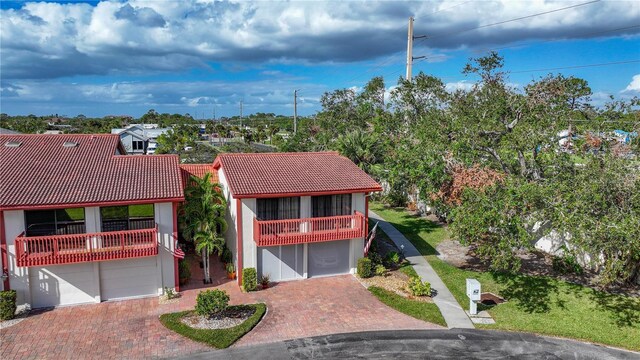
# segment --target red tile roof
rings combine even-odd
[[[116,155],[117,151],[123,152],[118,135],[0,135],[0,209],[14,208],[53,207],[65,205],[84,206],[91,204],[116,203],[129,203],[151,201],[178,201],[184,198],[179,168],[179,158],[175,155],[131,156],[127,155]],[[74,142],[79,144],[74,147],[63,147],[64,142]],[[17,147],[5,146],[9,142],[22,143]]]
[[[186,187],[190,181],[191,176],[202,178],[207,173],[211,173],[211,177],[210,179],[212,183],[216,183],[219,181],[217,171],[214,169],[212,164],[179,164],[180,167],[183,187],[187,188]]]
[[[229,184],[230,189],[235,198],[294,196],[355,192],[373,192],[382,190],[380,185],[351,161],[335,152],[318,152],[314,153],[269,153],[235,154],[226,153],[218,155],[213,166],[217,169],[222,168]]]

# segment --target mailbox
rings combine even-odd
[[[468,296],[470,300],[479,301],[481,300],[481,286],[478,280],[474,279],[466,279],[466,283],[467,295]]]
[[[481,286],[479,282],[475,279],[466,279],[466,283],[467,295],[470,300],[470,307],[469,313],[472,315],[477,315],[477,302],[481,300]]]

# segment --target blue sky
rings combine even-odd
[[[485,1],[365,2],[359,1],[251,2],[197,1],[51,2],[47,3],[1,2],[0,108],[2,112],[10,114],[53,114],[100,116],[115,114],[141,115],[152,108],[159,112],[188,113],[198,118],[217,116],[238,115],[240,101],[244,102],[244,113],[265,112],[292,114],[293,90],[300,89],[299,113],[308,115],[320,110],[319,99],[324,92],[340,88],[361,87],[373,76],[383,75],[390,91],[405,70],[407,17],[415,16],[415,34],[430,36],[416,41],[414,56],[427,56],[427,60],[415,60],[414,75],[421,71],[443,78],[449,89],[465,88],[477,79],[465,77],[460,72],[470,57],[480,56],[490,49],[498,49],[505,59],[505,69],[512,72],[509,81],[519,87],[550,72],[581,77],[589,82],[594,93],[593,102],[600,106],[610,95],[627,99],[640,94],[640,1],[515,1],[505,0]],[[629,61],[630,63],[548,71],[536,70]]]

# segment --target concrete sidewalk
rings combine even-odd
[[[369,217],[378,221],[379,226],[400,249],[403,245],[403,251],[406,259],[410,261],[417,273],[423,281],[427,281],[431,284],[432,290],[438,292],[433,296],[433,300],[440,310],[449,328],[464,328],[473,329],[474,325],[443,282],[431,266],[427,261],[404,235],[389,223],[373,211],[369,210]]]

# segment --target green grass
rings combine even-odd
[[[446,327],[446,323],[437,306],[433,303],[427,303],[405,298],[395,293],[379,287],[371,286],[367,289],[382,302],[388,306],[400,312],[415,318],[421,320],[437,324]]]
[[[164,314],[160,316],[160,320],[163,325],[169,329],[174,331],[181,335],[193,340],[204,343],[216,348],[227,348],[240,338],[251,330],[261,319],[266,311],[266,304],[258,303],[260,304],[243,305],[229,306],[231,308],[247,306],[255,308],[255,313],[241,324],[231,328],[223,329],[194,329],[180,322],[182,318],[193,313],[193,311],[187,311]]]
[[[405,265],[401,267],[400,266],[399,270],[411,278],[412,277],[419,277],[412,265]]]
[[[426,258],[464,309],[468,307],[468,299],[465,294],[465,278],[475,278],[481,282],[483,292],[493,292],[505,298],[509,302],[487,309],[496,321],[496,325],[475,325],[480,328],[529,332],[578,339],[636,350],[640,350],[640,299],[628,296],[614,295],[552,278],[513,274],[501,274],[486,272],[478,272],[459,269],[437,258],[435,248],[442,241],[448,238],[447,229],[426,219],[414,216],[402,209],[386,208],[380,204],[374,203],[369,207],[391,223],[407,237]]]

